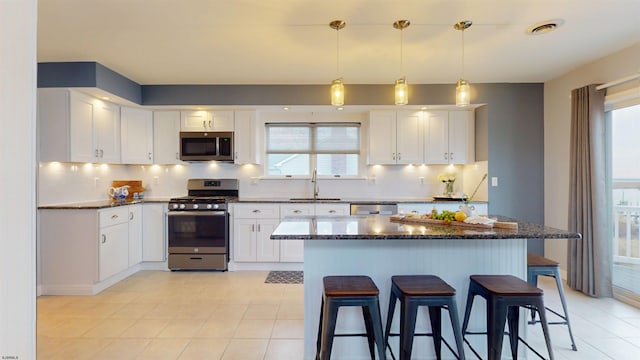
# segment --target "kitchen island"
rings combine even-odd
[[[470,274],[507,274],[526,279],[526,265],[527,239],[539,238],[554,239],[579,238],[580,234],[519,221],[517,229],[499,229],[471,228],[446,225],[411,225],[391,221],[389,216],[373,215],[367,216],[324,217],[316,216],[285,218],[271,235],[272,240],[304,240],[304,277],[305,359],[314,359],[322,290],[322,277],[329,275],[369,275],[380,289],[380,303],[382,316],[385,323],[392,275],[430,274],[439,276],[457,290],[458,311],[462,322]],[[366,338],[337,337],[334,341],[333,357],[348,359],[369,359]],[[365,332],[360,309],[345,308],[340,310],[336,332]],[[469,331],[483,331],[485,324],[484,308],[480,299],[473,309]],[[413,355],[419,358],[433,358],[432,341],[418,337],[414,344]],[[426,310],[421,308],[416,328],[416,332],[426,332],[430,329]],[[469,339],[481,354],[486,354],[485,337],[472,335]],[[443,333],[446,339],[453,340],[449,323],[443,319]],[[390,339],[394,353],[398,355],[398,337]],[[444,347],[442,357],[450,359],[451,355]],[[397,315],[391,330],[398,330]],[[504,217],[496,217],[501,221],[517,221]],[[472,355],[466,345],[467,354]]]

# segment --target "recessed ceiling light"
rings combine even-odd
[[[536,35],[545,34],[555,30],[558,27],[564,24],[564,20],[560,19],[555,19],[539,22],[530,26],[526,29],[526,33],[532,35]]]

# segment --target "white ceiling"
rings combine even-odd
[[[640,0],[135,0],[38,0],[38,61],[96,61],[141,84],[327,84],[336,77],[343,77],[346,84],[387,84],[406,74],[409,83],[455,83],[462,73],[462,33],[453,29],[453,24],[461,20],[472,20],[474,25],[464,32],[465,78],[473,83],[492,82],[544,82],[582,65],[640,42]],[[562,19],[565,23],[552,33],[532,36],[524,32],[530,25],[552,19]],[[391,26],[398,19],[409,19],[412,25],[403,31],[403,72],[400,57],[401,32]],[[327,25],[336,18],[346,21],[346,27],[338,33]],[[340,39],[339,73],[336,60],[337,35]]]

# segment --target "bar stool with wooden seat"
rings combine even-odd
[[[388,337],[400,335],[400,360],[407,360],[411,358],[414,336],[432,336],[437,359],[441,359],[441,347],[442,341],[458,359],[465,359],[464,354],[462,333],[460,327],[455,296],[455,289],[440,278],[432,275],[404,275],[402,276],[392,276],[390,299],[385,332],[385,342],[388,346]],[[448,309],[456,344],[457,352],[442,338],[441,323],[441,309]],[[415,334],[415,325],[419,306],[428,306],[432,332],[427,334]],[[396,302],[399,298],[401,304],[400,315],[400,334],[390,334]]]
[[[325,276],[323,280],[324,289],[321,308],[317,341],[317,350],[316,359],[323,360],[330,359],[334,337],[347,336],[367,336],[371,358],[375,359],[376,347],[380,359],[385,359],[385,346],[378,298],[379,290],[371,278],[367,276]],[[340,306],[361,306],[365,324],[366,334],[335,334],[338,311]]]
[[[478,357],[479,355],[466,339],[466,334],[487,334],[487,351],[489,360],[499,360],[501,356],[505,324],[508,322],[510,347],[513,359],[517,359],[518,353],[518,342],[522,342],[537,355],[543,359],[545,358],[519,336],[519,307],[535,308],[539,314],[549,358],[554,359],[546,319],[543,297],[543,291],[521,279],[511,275],[471,275],[470,282],[462,329],[464,340]],[[478,294],[486,300],[486,332],[472,332],[467,330],[474,298]]]
[[[548,322],[549,325],[567,325],[572,347],[572,350],[577,351],[569,319],[565,296],[563,289],[562,281],[559,268],[559,263],[536,254],[529,253],[527,257],[527,282],[532,285],[537,287],[538,276],[547,276],[554,277],[556,282],[557,287],[564,314],[563,315],[547,307],[546,310],[548,310],[562,319],[564,321]],[[540,321],[536,319],[536,311],[532,310],[531,315],[532,320],[528,324],[534,324]]]

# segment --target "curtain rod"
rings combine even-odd
[[[600,90],[615,86],[631,81],[638,79],[640,79],[640,73],[637,73],[632,75],[619,79],[600,85],[596,87],[596,90]]]

